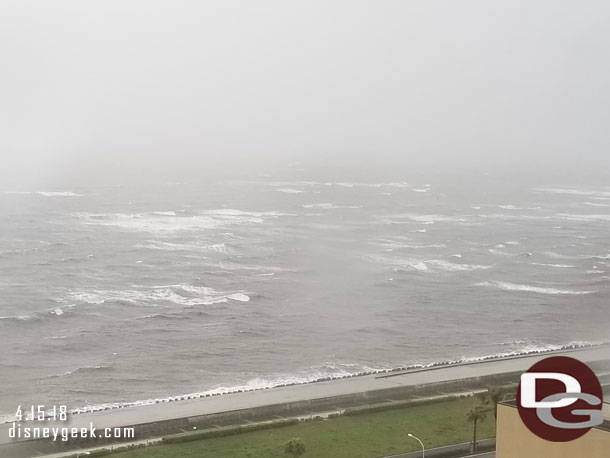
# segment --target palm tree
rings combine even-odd
[[[491,405],[494,415],[494,419],[497,420],[497,416],[498,404],[506,398],[507,394],[506,390],[501,387],[489,387],[487,391],[483,396],[483,402],[488,405]]]
[[[468,421],[474,424],[473,442],[473,446],[472,453],[476,452],[476,440],[477,426],[477,422],[482,421],[486,418],[489,409],[481,405],[478,405],[469,410],[466,417]]]
[[[293,438],[286,442],[284,446],[284,450],[285,454],[290,455],[294,458],[298,458],[305,453],[305,447],[303,443],[300,438]]]

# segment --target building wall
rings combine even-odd
[[[558,443],[546,441],[533,434],[523,423],[515,407],[499,404],[498,409],[497,432],[497,447],[496,458],[610,458],[610,431],[603,430],[594,428],[580,438],[570,442]]]

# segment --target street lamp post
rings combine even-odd
[[[410,433],[409,432],[408,436],[418,441],[420,444],[422,448],[422,458],[425,458],[425,448],[423,443],[419,438],[415,436]]]

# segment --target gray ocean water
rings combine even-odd
[[[610,283],[610,187],[548,186],[480,178],[447,184],[424,180],[400,181],[313,180],[286,176],[222,181],[10,190],[0,193],[0,414],[10,416],[19,404],[67,404],[73,408],[135,402],[183,394],[269,386],[379,369],[554,348],[575,343],[597,343],[610,340],[608,292]]]

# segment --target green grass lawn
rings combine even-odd
[[[466,412],[481,402],[476,398],[463,398],[457,400],[352,416],[342,416],[328,420],[303,422],[296,425],[241,434],[226,437],[207,439],[177,444],[154,446],[111,455],[115,458],[261,458],[286,457],[283,452],[283,444],[293,437],[300,437],[307,448],[303,458],[370,458],[410,451],[420,450],[420,446],[415,440],[408,437],[407,432],[419,437],[428,448],[472,441],[472,425],[466,421]],[[478,439],[489,438],[496,434],[492,411],[487,419],[478,425]]]

